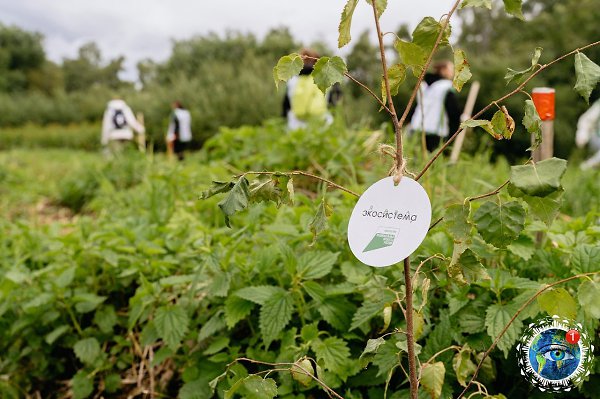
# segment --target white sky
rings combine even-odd
[[[45,37],[45,48],[49,59],[60,62],[64,57],[73,58],[82,44],[91,41],[98,43],[105,61],[121,55],[126,57],[126,70],[122,77],[134,80],[136,76],[136,63],[144,57],[162,61],[169,57],[172,39],[186,39],[195,35],[215,32],[221,35],[230,30],[255,33],[261,39],[271,28],[287,26],[296,39],[306,43],[318,40],[324,41],[333,49],[337,49],[337,27],[346,0],[136,0],[0,0],[0,22],[9,25],[16,25],[27,30],[41,32]],[[395,31],[401,23],[408,23],[411,29],[425,16],[432,16],[437,19],[452,8],[453,0],[388,0],[388,8],[380,20],[383,31]],[[360,1],[354,15],[351,33],[354,38],[367,29],[372,30],[372,10],[365,1]]]

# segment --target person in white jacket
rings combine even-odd
[[[597,99],[587,111],[582,114],[578,120],[576,135],[576,143],[579,148],[583,148],[587,144],[590,150],[594,155],[581,164],[581,168],[584,169],[594,168],[600,166],[600,99]]]
[[[145,130],[144,126],[138,122],[129,106],[122,99],[114,98],[108,102],[106,109],[103,116],[101,143],[105,149],[112,153],[122,151],[125,147],[129,146],[133,143],[134,135],[134,131],[140,134],[144,134]]]
[[[175,154],[179,160],[183,160],[184,156],[184,152],[187,148],[188,144],[192,139],[191,122],[191,117],[190,113],[179,101],[175,101],[172,105],[173,111],[166,135],[167,149],[169,154]]]

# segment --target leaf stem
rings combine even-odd
[[[262,171],[248,171],[234,177],[238,178],[242,176],[250,174],[257,175],[275,175],[298,176],[303,176],[307,177],[327,183],[331,187],[336,188],[343,191],[358,197],[361,195],[349,189],[337,184],[332,181],[327,179],[307,172],[301,171],[282,172]]]
[[[541,293],[557,285],[573,280],[587,277],[588,276],[600,274],[600,272],[592,272],[590,273],[584,273],[569,277],[547,285],[539,290],[517,310],[517,311],[494,340],[492,344],[483,355],[471,379],[459,396],[455,399],[461,399],[469,388],[474,382],[482,366],[484,361],[491,352],[494,349],[501,338],[511,325],[529,304],[535,300]]]
[[[363,83],[359,81],[348,73],[346,72],[344,75],[364,89],[373,97],[376,99],[383,109],[384,109],[389,113],[391,113],[390,109],[386,106],[382,99],[381,99],[367,86]]]

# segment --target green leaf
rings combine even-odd
[[[494,128],[491,122],[486,120],[474,120],[470,119],[461,123],[460,127],[464,129],[469,128],[479,127],[483,129],[493,137],[496,139],[500,139],[503,137],[497,134],[494,130]]]
[[[91,395],[94,389],[93,382],[87,375],[84,371],[78,371],[75,375],[71,380],[71,384],[73,393],[73,399],[84,399]]]
[[[512,318],[514,311],[511,307],[498,304],[491,304],[486,311],[485,323],[488,335],[494,340],[502,331]],[[505,358],[507,357],[510,350],[517,340],[521,331],[522,325],[522,321],[518,320],[514,320],[500,339],[497,346],[504,354]]]
[[[234,295],[232,295],[227,297],[225,301],[225,320],[228,328],[232,328],[241,320],[248,316],[255,305],[251,302]]]
[[[88,365],[92,365],[100,355],[102,351],[99,343],[95,337],[82,339],[76,342],[73,348],[76,356],[81,362]]]
[[[324,251],[313,251],[302,254],[298,260],[297,269],[298,275],[300,278],[308,280],[321,278],[329,274],[338,258],[339,253],[335,253]]]
[[[365,368],[367,364],[371,362],[375,355],[378,351],[380,347],[386,343],[385,339],[381,337],[376,339],[369,339],[365,348],[359,358],[361,362],[361,368]]]
[[[458,319],[458,322],[461,329],[461,332],[471,334],[475,334],[481,332],[485,330],[485,322],[483,318],[478,314],[474,314],[466,312],[463,312]]]
[[[212,181],[212,185],[206,190],[201,193],[200,198],[205,199],[209,198],[217,194],[226,192],[230,191],[233,187],[235,183],[231,182]]]
[[[530,260],[535,252],[535,244],[533,240],[528,236],[524,235],[520,235],[517,240],[513,241],[507,248],[510,252],[524,260]]]
[[[116,393],[121,387],[121,383],[122,383],[120,375],[116,373],[112,373],[107,375],[104,378],[104,383],[105,389],[107,393]]]
[[[542,221],[549,227],[556,218],[562,203],[563,190],[562,189],[545,197],[538,197],[524,196],[523,198],[528,205],[531,213],[536,217]]]
[[[583,244],[577,246],[571,257],[570,262],[572,268],[579,273],[588,273],[600,271],[600,246],[596,245]]]
[[[578,296],[579,302],[583,310],[591,316],[596,319],[600,319],[600,284],[596,281],[588,281],[583,282],[579,287],[578,292]]]
[[[203,399],[212,397],[212,393],[206,378],[199,378],[199,379],[185,383],[181,388],[178,395],[178,399]]]
[[[442,24],[432,17],[426,17],[417,25],[412,34],[412,42],[420,47],[427,55],[432,51],[438,37],[442,30]],[[450,25],[448,24],[444,33],[440,41],[439,46],[447,45],[449,44],[448,40],[451,33]]]
[[[291,374],[293,379],[297,381],[304,386],[309,386],[313,381],[312,375],[313,377],[315,372],[312,363],[308,358],[305,357],[298,360],[292,365],[291,370]]]
[[[556,315],[574,320],[577,314],[577,304],[575,300],[567,290],[563,288],[553,288],[545,291],[537,297],[537,301],[542,311],[546,311],[551,316]]]
[[[312,221],[310,222],[309,227],[313,235],[313,242],[310,244],[313,245],[316,241],[317,236],[327,229],[328,225],[327,218],[331,216],[332,212],[332,209],[324,197],[323,198]]]
[[[253,202],[265,202],[272,201],[277,204],[280,204],[281,193],[279,190],[276,179],[270,177],[266,179],[258,179],[253,181],[249,188],[249,200]]]
[[[510,139],[514,130],[510,129],[507,123],[507,114],[501,110],[498,110],[494,115],[491,121],[492,126],[494,133],[494,137],[498,139],[507,138],[505,139]]]
[[[524,20],[524,17],[522,13],[522,0],[503,0],[505,9],[508,14],[512,15],[521,20]]]
[[[524,227],[525,215],[525,211],[519,202],[514,201],[499,205],[490,201],[488,201],[478,208],[473,217],[477,228],[480,234],[484,240],[498,248],[504,248],[518,237]]]
[[[304,64],[301,56],[297,53],[294,53],[284,56],[279,59],[277,65],[273,69],[273,75],[275,84],[278,89],[279,82],[282,81],[287,82],[291,78],[298,75],[302,69]]]
[[[374,0],[377,12],[377,17],[379,18],[383,13],[387,7],[387,0]],[[370,5],[374,4],[373,3],[373,0],[366,0],[366,2]]]
[[[467,202],[463,204],[454,204],[447,207],[444,214],[444,223],[447,229],[455,241],[465,241],[470,237],[470,233],[472,226],[468,219],[470,212],[470,202]]]
[[[577,80],[574,88],[586,101],[589,105],[589,99],[590,95],[600,80],[600,66],[599,66],[588,58],[584,53],[577,52],[575,56],[575,71]]]
[[[284,291],[276,293],[265,301],[261,308],[259,320],[259,324],[263,339],[267,346],[274,340],[278,338],[279,333],[284,329],[291,319],[293,308],[293,300],[289,292]]]
[[[345,62],[338,56],[332,57],[322,57],[315,63],[312,75],[315,83],[324,94],[327,89],[336,83],[341,83],[347,70]]]
[[[257,375],[251,375],[241,380],[242,382],[240,389],[243,397],[247,399],[272,399],[277,396],[278,391],[275,380],[268,378],[263,378]]]
[[[466,386],[466,382],[469,377],[475,372],[476,368],[475,363],[471,359],[472,350],[466,344],[454,357],[452,362],[454,371],[455,371],[458,383],[462,386]]]
[[[362,324],[366,323],[371,319],[382,312],[384,307],[386,306],[386,302],[363,302],[363,303],[353,316],[351,325],[350,330],[360,327]]]
[[[527,195],[533,196],[544,197],[560,189],[561,189],[561,178],[566,171],[567,161],[555,157],[535,163],[524,165],[511,166],[511,170],[510,183]]]
[[[406,77],[406,66],[403,64],[395,64],[389,68],[387,72],[389,85],[390,85],[390,92],[392,96],[398,95],[399,87],[404,81]],[[381,84],[382,100],[384,104],[387,102],[387,93],[385,87],[385,82],[382,76]]]
[[[454,268],[458,268],[461,277],[454,277],[460,281],[463,281],[469,284],[482,280],[491,279],[485,268],[475,254],[470,249],[466,249],[458,258],[454,265],[449,266],[449,272],[451,267]]]
[[[212,336],[219,331],[226,327],[226,323],[223,319],[223,310],[218,310],[201,328],[199,332],[198,331],[197,341],[200,342]]]
[[[334,298],[326,298],[317,308],[322,318],[329,324],[338,330],[342,331],[346,331],[349,329],[352,319],[352,315],[355,313],[356,309],[352,302],[343,297],[336,297]]]
[[[350,31],[353,14],[356,7],[358,3],[358,0],[348,0],[342,12],[341,17],[340,23],[338,27],[339,34],[338,41],[338,47],[341,48],[350,42],[351,38]]]
[[[96,310],[94,317],[94,322],[100,329],[104,333],[111,333],[114,326],[118,323],[117,315],[115,311],[113,306],[107,306]]]
[[[530,67],[524,70],[519,71],[508,68],[507,72],[504,78],[508,85],[514,78],[518,84],[520,83],[526,74],[533,72],[538,62],[541,55],[542,49],[541,47],[536,47],[533,54]]]
[[[333,372],[339,375],[344,373],[344,369],[351,355],[346,343],[343,339],[336,337],[331,337],[313,342],[312,348],[316,355],[318,361],[324,361],[324,368]]]
[[[225,222],[228,227],[231,227],[229,218],[235,213],[244,209],[248,206],[249,196],[249,182],[243,175],[234,185],[227,196],[217,204],[225,216]]]
[[[108,298],[105,296],[99,296],[95,294],[89,293],[76,294],[78,295],[73,296],[73,302],[75,302],[75,310],[79,313],[86,313],[90,312],[94,310]]]
[[[234,295],[246,300],[257,304],[262,305],[270,298],[275,295],[285,293],[285,289],[284,291],[281,287],[261,285],[263,286],[256,286],[246,287],[239,290],[234,293]]]
[[[402,63],[413,68],[413,75],[418,76],[421,72],[427,59],[428,53],[422,48],[418,45],[414,43],[401,40],[395,40],[394,46],[398,52]]]
[[[464,51],[460,49],[456,49],[454,52],[454,59],[455,71],[453,79],[453,86],[456,90],[460,92],[463,86],[472,76],[469,64],[466,58]]]
[[[542,121],[532,100],[526,100],[525,103],[524,116],[522,120],[522,124],[526,129],[528,133],[534,135],[534,142],[528,150],[532,151],[539,147],[541,143],[542,139],[542,134],[541,129]]]
[[[442,392],[442,388],[444,384],[445,367],[443,362],[436,362],[429,364],[424,364],[421,370],[421,376],[420,383],[426,391],[430,394],[432,399],[436,399],[440,398]]]
[[[176,350],[184,336],[187,332],[189,324],[189,317],[183,308],[179,305],[169,305],[159,307],[156,311],[154,320],[155,326],[160,338],[166,343],[169,348]]]
[[[463,0],[460,6],[461,9],[467,7],[483,7],[488,9],[491,10],[492,6],[492,0]]]

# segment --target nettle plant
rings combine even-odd
[[[362,281],[363,303],[358,309],[354,308],[350,330],[358,329],[369,334],[369,321],[376,316],[383,317],[383,328],[370,334],[380,337],[367,339],[356,369],[349,365],[350,351],[345,340],[334,336],[324,338],[315,323],[304,325],[299,335],[305,344],[292,353],[305,353],[293,362],[270,362],[242,357],[229,364],[225,372],[210,383],[210,388],[224,387],[225,398],[240,394],[255,398],[272,398],[278,395],[278,384],[270,375],[279,372],[290,376],[304,387],[319,386],[331,397],[342,398],[343,382],[371,364],[378,366],[377,377],[385,376],[384,395],[400,398],[453,397],[449,379],[462,390],[456,397],[506,398],[502,393],[490,394],[483,381],[493,381],[496,374],[490,355],[497,347],[506,358],[518,338],[525,320],[533,318],[541,312],[583,318],[586,327],[596,329],[600,307],[595,299],[600,295],[597,266],[593,262],[599,255],[593,245],[578,246],[566,259],[568,265],[552,265],[548,283],[516,276],[505,253],[511,253],[523,262],[530,260],[545,231],[557,216],[563,191],[560,180],[567,167],[566,160],[552,158],[536,163],[531,159],[525,164],[511,167],[510,175],[503,184],[489,192],[465,198],[464,202],[447,206],[443,215],[429,229],[444,227],[453,239],[451,257],[436,253],[417,256],[418,260],[412,267],[409,257],[403,260],[402,280],[389,284],[373,274],[373,281]],[[457,9],[467,7],[492,8],[492,0],[457,0],[441,19],[425,17],[413,31],[411,41],[393,38],[398,62],[388,66],[380,20],[388,0],[366,0],[371,8],[379,45],[382,74],[380,95],[352,76],[342,58],[325,56],[317,59],[312,74],[315,83],[323,92],[346,78],[361,86],[390,117],[395,136],[395,147],[381,144],[380,151],[394,160],[390,172],[396,184],[407,174],[419,181],[464,128],[480,127],[496,140],[511,139],[516,125],[503,101],[517,94],[525,96],[523,126],[534,138],[531,152],[542,142],[541,121],[526,86],[538,74],[570,56],[574,56],[577,92],[587,101],[600,78],[600,67],[581,52],[600,43],[595,42],[569,52],[545,64],[539,64],[542,48],[535,48],[529,68],[518,70],[508,69],[504,80],[514,86],[508,93],[487,105],[461,124],[418,173],[408,173],[403,148],[403,128],[425,74],[436,52],[443,47],[450,47],[454,56],[455,71],[453,86],[458,92],[470,80],[471,73],[465,50],[450,46],[450,20]],[[357,193],[324,177],[302,171],[248,171],[227,182],[215,182],[201,197],[207,198],[217,194],[227,194],[218,204],[229,227],[231,217],[255,202],[272,201],[278,205],[294,203],[294,179],[302,177],[313,179],[357,197]],[[243,288],[234,293],[225,310],[226,319],[249,312],[234,305],[240,300],[261,305],[260,330],[267,348],[274,340],[281,340],[281,350],[295,338],[282,333],[292,318],[294,303],[291,292],[279,287],[262,285]],[[327,293],[317,281],[329,273],[336,262],[337,254],[326,255],[315,250],[315,256],[291,262],[304,295],[322,307],[318,312],[331,325],[336,326],[334,307],[328,310]],[[272,71],[276,86],[298,75],[304,64],[303,56],[293,53],[281,58]],[[327,227],[333,209],[323,195],[310,226],[314,241]],[[349,43],[352,16],[360,0],[348,0],[341,15],[338,44],[341,48]],[[393,99],[409,73],[418,78],[403,113],[397,112]],[[432,291],[440,288],[450,291],[444,309],[436,315],[428,313],[428,301],[433,301]],[[505,12],[523,20],[520,0],[503,0]],[[577,289],[581,312],[570,292],[559,285],[584,279]],[[424,335],[425,318],[432,320],[424,348],[414,341]],[[396,309],[401,312],[399,327],[387,332]],[[490,120],[480,118],[486,111],[498,108]],[[342,274],[352,282],[351,270],[346,264]],[[261,370],[249,373],[242,363]],[[391,382],[393,375],[400,375],[400,383]],[[279,394],[290,394],[289,383]],[[451,318],[458,319],[458,329],[451,324]],[[531,232],[537,234],[538,242],[530,238]],[[501,193],[511,199],[507,202],[502,200]],[[392,383],[397,391],[387,392]],[[440,273],[447,276],[446,284],[440,277]],[[480,294],[470,292],[474,286]],[[248,176],[259,176],[251,182]]]

